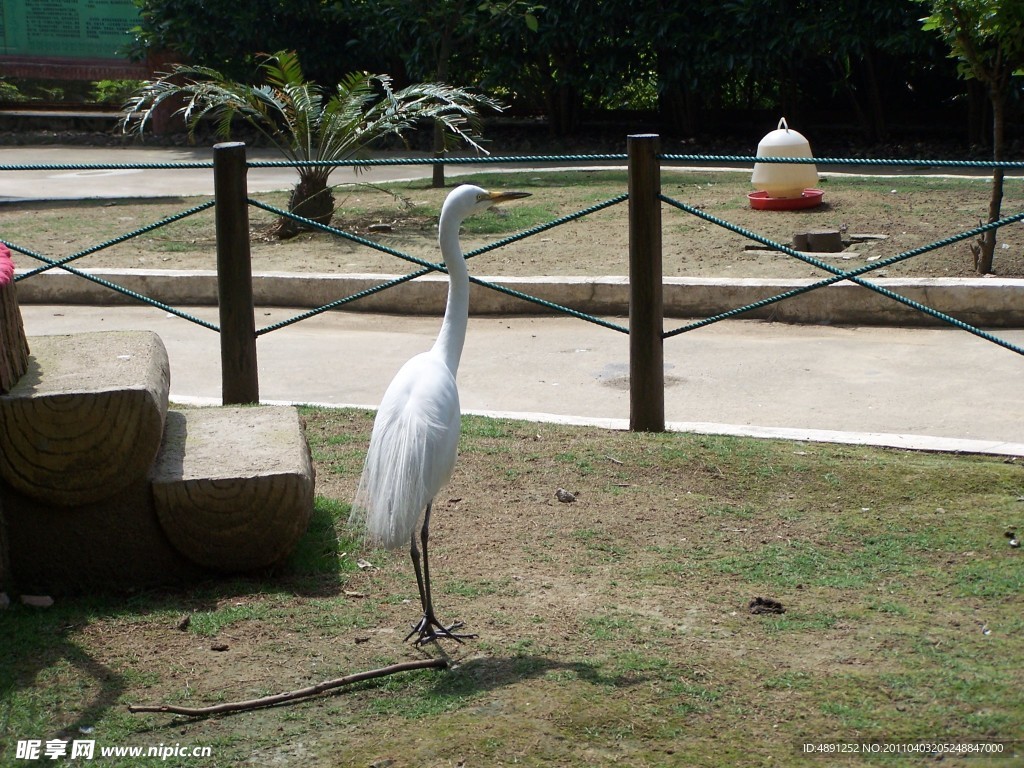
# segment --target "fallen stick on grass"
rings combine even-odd
[[[156,712],[177,714],[191,716],[200,716],[256,709],[314,696],[329,690],[367,680],[402,672],[430,668],[448,668],[449,664],[446,659],[428,659],[417,661],[399,663],[382,668],[354,674],[332,680],[325,681],[309,687],[250,700],[224,703],[210,706],[193,708],[167,704],[151,705],[128,705],[129,713]]]

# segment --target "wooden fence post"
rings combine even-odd
[[[222,375],[222,401],[224,405],[259,403],[259,390],[247,200],[245,144],[238,142],[217,143],[213,149],[219,309]]]
[[[657,156],[660,143],[658,135],[632,135],[627,138],[629,176],[629,254],[630,288],[629,323],[630,353],[630,431],[660,432],[665,430],[664,403],[662,256],[660,168]]]

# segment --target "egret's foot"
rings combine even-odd
[[[424,615],[406,637],[405,642],[415,635],[419,635],[413,643],[418,646],[444,638],[452,639],[460,643],[465,639],[475,639],[479,635],[466,633],[457,633],[453,631],[464,626],[463,622],[457,621],[447,627],[442,624],[432,615]]]

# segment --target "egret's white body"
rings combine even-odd
[[[364,467],[352,509],[352,523],[364,525],[369,540],[391,549],[409,541],[425,616],[409,636],[419,632],[418,643],[442,637],[461,638],[435,620],[430,595],[427,538],[432,500],[450,478],[457,458],[461,415],[456,378],[468,324],[469,277],[459,242],[459,226],[466,217],[501,201],[526,196],[519,192],[489,193],[475,186],[463,185],[450,192],[442,208],[439,225],[439,244],[449,276],[449,290],[442,327],[433,347],[404,364],[385,392],[374,423]],[[421,537],[423,552],[423,574],[416,542],[417,521],[425,510]]]
[[[354,507],[364,514],[366,533],[370,540],[389,549],[407,544],[414,532],[421,513],[450,478],[455,464],[460,431],[460,406],[454,372],[446,366],[442,358],[432,349],[409,360],[401,369],[386,391],[375,420],[369,448]]]

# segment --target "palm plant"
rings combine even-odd
[[[165,103],[181,105],[173,113],[182,115],[191,137],[205,117],[213,120],[216,135],[228,139],[237,119],[256,130],[290,161],[340,161],[363,155],[373,142],[387,135],[401,136],[420,122],[433,121],[442,126],[449,141],[459,139],[481,152],[478,109],[485,107],[501,110],[503,105],[491,98],[441,83],[420,83],[395,91],[390,76],[351,73],[331,91],[306,80],[295,52],[282,51],[266,57],[260,65],[264,83],[256,86],[231,80],[215,70],[203,66],[178,65],[155,80],[147,81],[124,106],[123,130],[142,133],[156,110]],[[299,180],[290,195],[289,212],[327,225],[332,219],[336,205],[328,181],[336,165],[298,165]],[[280,237],[293,236],[301,228],[295,220],[283,218],[277,232]]]

